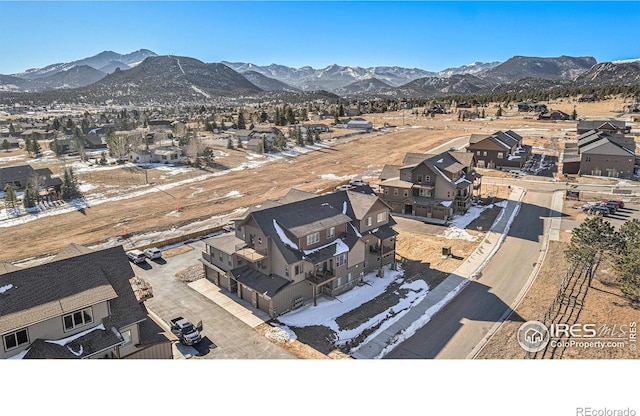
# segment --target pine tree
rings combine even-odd
[[[246,124],[244,116],[243,111],[240,111],[238,115],[237,128],[240,129],[246,129]]]
[[[615,245],[616,236],[615,231],[609,222],[604,221],[601,216],[593,216],[585,220],[580,226],[573,229],[570,243],[568,248],[565,252],[565,257],[572,265],[585,267],[588,271],[590,276],[594,275],[603,258],[605,253],[613,249]],[[591,285],[591,277],[588,284]]]
[[[231,137],[229,137],[227,143],[227,149],[234,149],[234,147],[233,142]]]
[[[306,133],[306,143],[310,145],[312,145],[314,144],[314,140],[313,131],[308,127],[307,126]]]
[[[314,135],[314,139],[316,143],[320,142],[321,140],[319,131],[314,129],[313,133]]]
[[[7,139],[4,139],[2,143],[2,148],[7,152],[8,152],[10,148],[10,144]]]
[[[32,152],[35,158],[36,157],[41,153],[41,148],[38,142],[37,138],[34,137],[33,141],[31,143]]]
[[[28,184],[25,189],[23,193],[23,204],[24,208],[31,208],[35,206],[35,196],[33,188],[31,184]]]
[[[4,188],[5,198],[4,196],[5,204],[6,206],[10,206],[11,208],[15,208],[15,203],[16,205],[17,199],[16,192],[11,183],[7,183]]]
[[[242,149],[243,148],[242,141],[240,137],[238,137],[237,140],[236,146],[238,149]]]
[[[574,106],[571,116],[571,120],[577,120],[578,114],[577,116],[577,111],[575,107],[576,106]]]
[[[499,104],[498,109],[496,112],[496,117],[501,117],[503,113],[502,108]]]
[[[29,158],[32,154],[32,142],[31,138],[27,136],[25,139],[25,149],[27,150]]]
[[[72,168],[67,168],[64,172],[63,182],[61,186],[61,198],[66,201],[76,198],[80,197],[81,195],[79,191],[77,180],[73,171]]]
[[[301,131],[299,127],[295,127],[297,128],[294,128],[294,134],[297,146],[304,146],[304,142],[303,137]]]

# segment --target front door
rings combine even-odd
[[[404,213],[407,214],[412,215],[413,213],[413,206],[410,204],[405,204]]]

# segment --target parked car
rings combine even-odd
[[[130,261],[131,261],[136,264],[144,262],[146,259],[145,255],[142,251],[133,249],[127,252],[126,254]]]
[[[614,213],[617,211],[618,207],[619,206],[615,203],[613,202],[601,203],[603,202],[599,202],[593,205],[596,205],[594,206],[605,207],[609,209],[609,213]]]
[[[613,203],[617,204],[618,208],[624,208],[624,202],[621,200],[602,200],[603,203],[613,202]]]
[[[195,326],[188,320],[180,316],[170,320],[170,324],[171,332],[176,335],[181,343],[185,345],[194,345],[200,342],[202,338],[201,337],[200,331],[202,331],[202,322],[199,322],[197,326]]]
[[[154,247],[144,250],[144,254],[147,258],[152,259],[157,259],[162,258],[162,252],[158,249],[159,248]]]
[[[592,211],[593,205],[589,204],[586,204],[582,206],[582,211],[586,213]]]
[[[603,205],[593,205],[591,209],[591,212],[595,214],[603,215],[604,216],[608,216],[611,212],[609,208]]]

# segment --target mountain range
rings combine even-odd
[[[478,62],[437,72],[394,66],[364,67],[331,65],[318,70],[309,66],[295,68],[274,64],[267,66],[238,62],[205,63],[194,58],[166,55],[160,56],[146,48],[124,55],[109,50],[78,61],[54,64],[10,75],[0,75],[0,101],[6,103],[27,98],[38,102],[59,101],[102,103],[148,104],[213,102],[217,100],[243,99],[248,100],[279,99],[295,100],[319,98],[356,97],[429,97],[563,87],[621,85],[640,83],[640,60],[632,60],[597,63],[593,57],[579,57],[563,56],[550,58],[515,56],[504,62]]]

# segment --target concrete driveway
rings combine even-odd
[[[204,243],[200,241],[187,244],[191,251],[161,260],[151,261],[132,266],[137,275],[151,283],[154,297],[145,302],[146,307],[165,323],[180,315],[195,323],[202,321],[204,328],[202,332],[203,340],[196,348],[177,344],[174,350],[175,358],[180,358],[193,356],[210,359],[288,359],[297,357],[270,341],[255,330],[208,298],[175,277],[177,273],[191,266],[200,264],[198,260],[204,247]]]

